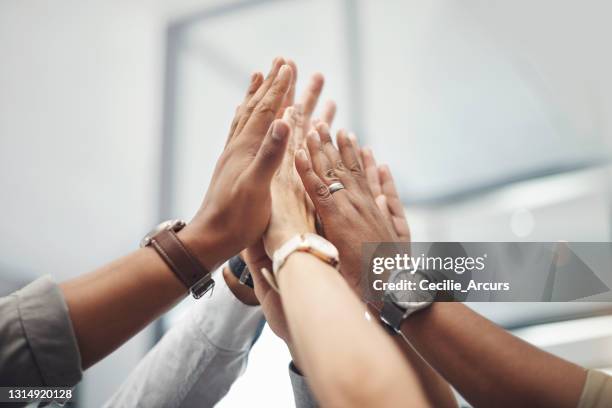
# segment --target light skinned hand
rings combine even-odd
[[[288,122],[275,119],[293,79],[292,68],[281,58],[276,58],[265,80],[259,73],[253,75],[248,91],[233,120],[225,148],[217,162],[210,184],[202,205],[195,216],[182,233],[191,241],[206,241],[207,245],[201,246],[209,249],[208,254],[197,254],[204,266],[210,269],[237,253],[260,238],[269,223],[271,212],[271,201],[270,184],[283,159],[290,133]]]
[[[305,133],[312,129],[312,116],[323,88],[324,80],[322,74],[314,74],[295,107],[291,106],[296,83],[295,78],[286,99],[282,118],[290,125],[291,133],[288,145],[288,151],[272,183],[272,215],[266,235],[270,246],[277,247],[297,233],[314,231],[314,206],[305,192],[294,165],[294,155],[296,150],[305,146]],[[255,294],[261,305],[269,326],[275,334],[284,340],[292,354],[295,366],[300,366],[295,354],[279,293],[272,288],[261,272],[262,267],[272,271],[272,262],[265,249],[263,239],[243,251],[242,255],[253,277]],[[322,118],[331,126],[336,110],[334,102],[328,101],[322,112]],[[297,68],[289,61],[293,69],[297,72]],[[298,216],[292,216],[296,212]]]

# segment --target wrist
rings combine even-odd
[[[218,268],[229,256],[226,257],[223,249],[222,240],[216,238],[215,234],[205,228],[199,228],[190,223],[182,230],[177,234],[186,247],[190,250],[204,268],[211,272]]]
[[[266,237],[265,243],[266,251],[271,259],[275,251],[279,249],[281,246],[292,238],[297,235],[308,233],[312,233],[312,229],[311,229],[304,225],[304,226],[287,227],[269,234]]]
[[[225,281],[228,287],[234,296],[245,305],[254,306],[259,305],[258,299],[255,295],[254,290],[240,282],[229,269],[227,266],[223,268],[222,274]]]

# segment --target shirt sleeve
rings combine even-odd
[[[54,386],[71,387],[80,381],[82,375],[80,355],[74,332],[68,313],[68,309],[60,289],[49,276],[44,276],[10,295],[0,299],[0,386]]]
[[[594,370],[588,370],[587,377],[578,406],[578,408],[599,408],[610,407],[612,403],[612,377],[600,371]]]
[[[300,373],[292,362],[289,364],[289,374],[292,386],[296,408],[315,408],[319,406],[312,393],[305,377]]]
[[[225,395],[235,380],[245,369],[249,352],[264,321],[260,306],[248,306],[239,301],[228,288],[222,275],[218,274],[215,280],[216,284],[211,297],[198,300],[187,313],[181,322],[169,330],[147,355],[141,361],[120,388],[104,406],[109,407],[162,407],[166,408],[179,407],[212,407]]]

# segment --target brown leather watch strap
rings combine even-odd
[[[210,271],[206,270],[190,252],[180,240],[174,231],[170,230],[163,230],[151,238],[151,245],[168,265],[188,289],[190,289],[194,297],[201,297],[213,283]],[[199,290],[193,290],[196,285]]]

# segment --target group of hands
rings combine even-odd
[[[251,304],[260,304],[272,330],[292,348],[292,343],[279,294],[263,276],[261,269],[272,270],[272,257],[275,251],[289,239],[301,233],[318,233],[335,245],[340,255],[340,273],[357,295],[361,297],[361,242],[409,242],[410,234],[402,206],[389,167],[377,164],[371,150],[360,146],[355,135],[343,130],[337,132],[335,145],[330,130],[337,106],[330,101],[325,104],[320,119],[312,119],[324,82],[322,74],[314,74],[299,101],[295,102],[297,67],[293,61],[278,57],[274,60],[268,74],[254,73],[243,101],[237,108],[223,152],[218,161],[204,201],[196,215],[183,232],[187,240],[194,246],[202,264],[211,269],[235,254],[241,253],[253,277],[255,293],[242,292],[241,300]],[[329,186],[336,181],[341,183],[345,188],[330,194]]]

